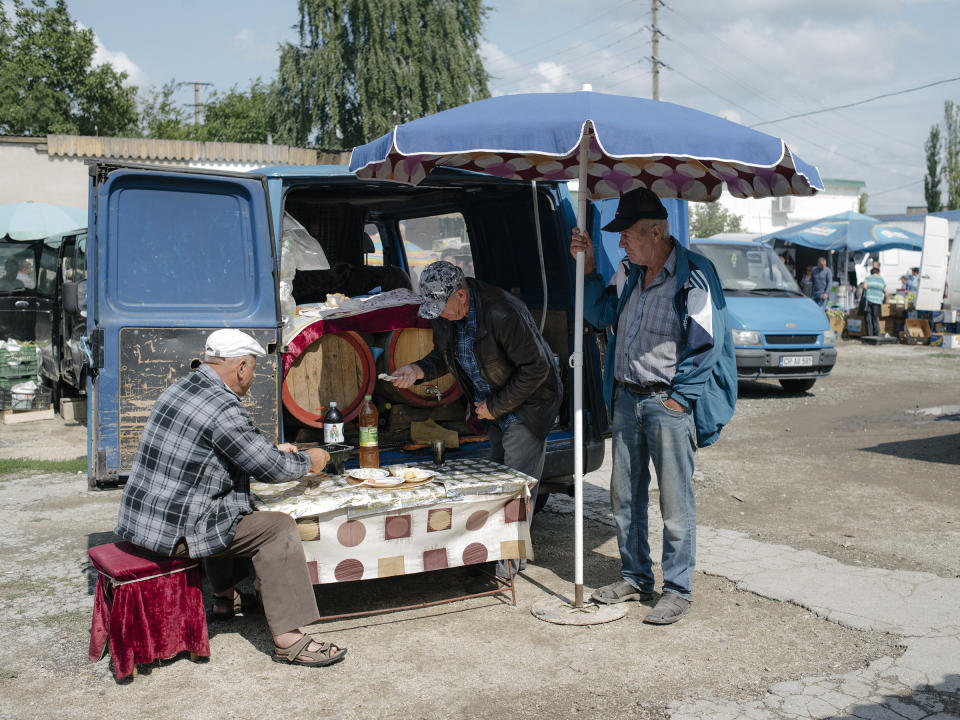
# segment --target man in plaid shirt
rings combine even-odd
[[[248,575],[250,560],[260,581],[264,612],[274,638],[276,659],[309,666],[328,665],[341,659],[347,650],[331,644],[314,642],[298,629],[317,620],[319,613],[295,521],[288,514],[253,510],[250,498],[250,476],[262,482],[283,482],[322,470],[330,458],[322,448],[298,452],[293,444],[271,445],[253,424],[239,400],[251,387],[257,358],[267,353],[255,339],[239,330],[226,329],[213,332],[206,342],[204,365],[163,392],[154,405],[145,426],[121,500],[116,534],[159,555],[204,559],[205,570],[215,592],[214,617],[231,618],[240,600],[234,585]]]

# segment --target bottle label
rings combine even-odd
[[[362,447],[378,447],[378,428],[375,426],[370,427],[364,426],[359,427],[359,445]]]
[[[338,423],[324,422],[324,443],[343,443],[344,439],[343,430],[343,423]]]

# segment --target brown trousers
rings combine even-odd
[[[242,516],[233,539],[227,549],[216,555],[204,559],[205,570],[215,592],[223,592],[247,577],[251,560],[260,585],[264,613],[272,635],[276,636],[315,622],[320,616],[313,587],[308,572],[300,534],[292,517],[282,512],[256,511]]]

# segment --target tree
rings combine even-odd
[[[478,53],[483,22],[488,9],[478,0],[299,0],[299,43],[282,45],[277,84],[279,101],[286,111],[277,131],[283,142],[299,145],[314,144],[325,147],[344,147],[359,144],[389,131],[393,125],[489,96],[487,76]]]
[[[81,28],[71,19],[64,0],[58,0],[50,7],[45,0],[33,0],[33,7],[27,7],[22,0],[13,0],[13,23],[0,6],[0,133],[16,135],[41,135],[49,133],[121,135],[132,130],[136,124],[136,88],[123,86],[127,76],[108,65],[92,66],[95,44],[93,30]]]
[[[728,210],[716,202],[699,204],[691,217],[689,227],[690,238],[706,238],[722,232],[743,232],[742,216],[734,215]]]
[[[198,129],[198,139],[210,141],[252,143],[266,143],[268,135],[276,134],[278,113],[277,108],[278,99],[274,87],[265,84],[258,78],[251,85],[248,91],[244,92],[236,87],[221,96],[215,92],[204,108],[204,123]]]
[[[158,89],[150,89],[141,100],[141,106],[139,120],[139,131],[142,136],[156,139],[195,140],[196,128],[189,121],[187,113],[184,108],[177,103],[175,97],[178,85],[175,80],[171,80]]]
[[[951,210],[960,209],[960,107],[948,99],[945,103],[944,120],[945,127],[944,158],[944,166],[943,171],[946,182],[947,198],[946,209]]]
[[[862,214],[867,214],[867,206],[869,197],[869,193],[864,192],[860,194],[858,200],[858,212]]]
[[[939,125],[933,124],[931,128],[925,147],[927,172],[924,177],[924,193],[928,212],[939,212],[942,208],[941,183],[942,171],[940,164],[940,143],[941,137]]]

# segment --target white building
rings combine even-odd
[[[777,198],[755,199],[742,199],[734,197],[728,193],[724,193],[717,202],[734,215],[741,216],[743,232],[762,234],[847,211],[859,211],[859,199],[866,185],[864,181],[835,179],[823,179],[824,190],[811,197],[798,197],[790,196]],[[692,213],[695,206],[691,206]]]

